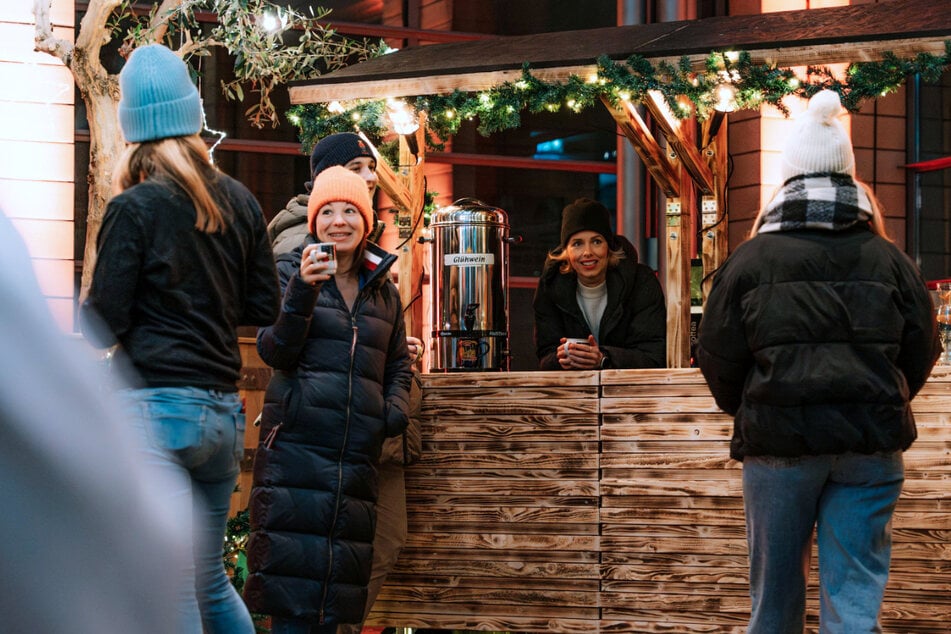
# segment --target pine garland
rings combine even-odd
[[[641,102],[650,91],[659,91],[676,117],[705,119],[711,115],[717,102],[716,89],[726,82],[735,89],[734,106],[736,110],[755,109],[766,103],[789,115],[781,100],[789,94],[807,98],[824,88],[838,92],[846,109],[855,112],[864,100],[880,97],[898,89],[908,76],[919,74],[926,81],[936,81],[951,63],[951,41],[946,41],[943,55],[921,53],[911,59],[902,59],[890,52],[885,53],[881,61],[850,64],[842,78],[838,78],[828,67],[808,66],[802,79],[791,70],[770,64],[754,64],[748,52],[713,52],[706,58],[704,70],[694,71],[689,57],[682,57],[677,66],[661,61],[656,67],[644,57],[634,55],[622,62],[603,56],[597,59],[597,73],[586,79],[573,74],[563,82],[546,82],[533,75],[528,64],[523,64],[521,78],[481,92],[456,91],[447,95],[424,95],[405,99],[414,110],[428,112],[427,144],[441,150],[442,142],[457,133],[463,122],[476,120],[479,133],[485,136],[521,125],[521,113],[555,112],[565,108],[578,113],[596,104],[603,98],[616,105],[622,100]],[[318,139],[335,132],[362,130],[370,137],[381,139],[389,133],[385,100],[360,100],[343,105],[337,103],[294,106],[288,113],[289,120],[298,126],[304,152],[308,153]]]

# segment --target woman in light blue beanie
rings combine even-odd
[[[203,115],[200,97],[186,65],[177,55],[163,45],[152,44],[134,50],[120,74],[120,100],[118,110],[121,128],[126,141],[131,144],[197,134],[202,130]]]
[[[254,626],[248,611],[227,577],[222,558],[228,511],[243,455],[244,418],[237,388],[241,365],[237,327],[270,325],[278,315],[279,287],[263,215],[256,199],[243,185],[214,168],[200,133],[203,123],[201,101],[184,62],[163,45],[149,45],[135,49],[120,74],[119,120],[128,146],[114,173],[116,195],[109,201],[97,242],[98,252],[91,287],[79,315],[83,333],[100,348],[116,347],[120,366],[130,368],[130,388],[119,395],[130,422],[143,438],[144,462],[173,487],[174,520],[192,526],[194,562],[183,571],[169,571],[184,577],[178,600],[179,634],[253,634]]]

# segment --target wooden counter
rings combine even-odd
[[[374,609],[371,624],[452,629],[582,633],[613,632],[744,632],[748,615],[747,554],[742,504],[741,465],[727,458],[732,420],[716,408],[698,369],[581,372],[456,373],[424,375],[424,457],[407,472],[410,535],[408,545]],[[948,632],[951,615],[951,478],[951,368],[939,367],[914,403],[920,437],[906,455],[906,482],[894,521],[893,561],[882,617],[884,631],[903,634]],[[808,630],[816,630],[818,606],[814,555]]]

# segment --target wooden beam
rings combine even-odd
[[[714,188],[713,175],[697,148],[695,140],[688,141],[683,131],[686,126],[696,126],[693,118],[683,120],[676,118],[670,110],[662,95],[655,91],[650,91],[643,103],[654,118],[655,122],[664,134],[669,148],[673,149],[683,166],[703,193],[708,194],[712,193]],[[695,139],[695,134],[690,138]]]
[[[484,90],[520,78],[523,64],[528,63],[533,74],[547,81],[563,81],[572,75],[586,77],[596,69],[597,59],[603,55],[619,62],[637,54],[656,65],[665,61],[677,66],[685,58],[696,71],[704,68],[710,52],[726,50],[748,51],[754,64],[770,63],[783,67],[874,61],[881,59],[886,51],[905,58],[921,53],[944,55],[946,42],[951,36],[951,2],[921,2],[917,0],[892,0],[885,2],[813,9],[717,17],[704,19],[503,37],[498,39],[412,47],[347,67],[289,88],[291,103],[311,103],[345,99],[378,98]]]
[[[618,107],[613,106],[606,98],[602,97],[602,102],[608,110],[626,136],[629,140],[658,186],[667,197],[678,197],[680,190],[680,181],[676,170],[651,133],[648,127],[638,113],[634,104],[626,101],[620,102]]]
[[[407,210],[398,212],[400,245],[398,266],[399,272],[399,287],[407,334],[422,339],[422,309],[423,253],[422,246],[417,239],[423,226],[422,218],[425,199],[425,181],[423,170],[425,159],[425,137],[426,113],[419,113],[419,126],[415,134],[416,155],[412,153],[407,139],[401,135],[399,142],[399,178],[409,197]],[[405,217],[408,228],[403,228],[400,216]]]
[[[710,118],[703,124],[703,138],[707,140],[703,152],[714,178],[714,189],[712,195],[705,197],[701,204],[701,257],[703,269],[703,280],[701,288],[704,303],[711,287],[716,270],[721,266],[728,256],[728,213],[727,194],[728,156],[727,137],[728,117],[724,116],[714,136],[709,139]]]

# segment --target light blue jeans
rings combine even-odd
[[[180,634],[254,634],[254,626],[248,610],[227,576],[223,562],[223,547],[231,498],[237,479],[243,454],[245,423],[238,394],[190,388],[153,388],[125,390],[121,393],[126,413],[145,441],[146,459],[157,475],[167,481],[173,507],[178,509],[179,519],[192,525],[194,565],[182,573],[185,582],[179,597]]]
[[[888,452],[869,455],[855,454],[808,456],[794,458],[746,457],[743,462],[743,488],[750,562],[750,590],[753,608],[747,634],[802,634],[814,527],[818,546],[820,597],[820,634],[850,634],[882,632],[878,619],[889,572],[891,549],[891,519],[905,479],[902,452]]]

